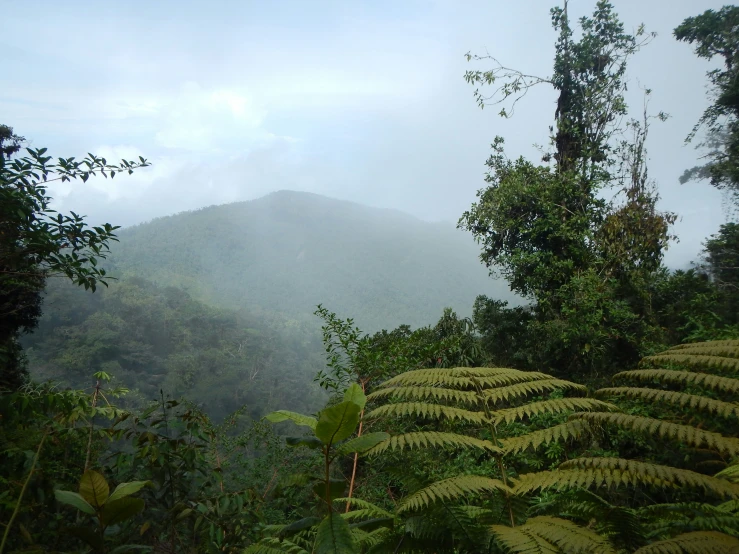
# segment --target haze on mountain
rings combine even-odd
[[[279,191],[253,201],[214,206],[163,218],[122,230],[109,264],[114,275],[144,275],[158,284],[181,287],[195,298],[220,307],[245,309],[257,313],[276,313],[293,320],[316,321],[312,314],[319,303],[345,317],[353,317],[363,331],[372,332],[405,324],[417,327],[436,321],[446,306],[455,309],[459,315],[470,315],[474,299],[481,294],[504,300],[516,300],[504,281],[492,279],[479,260],[479,250],[472,237],[448,224],[426,222],[396,210],[375,208],[305,192]]]

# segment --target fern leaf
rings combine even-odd
[[[353,498],[336,498],[332,501],[337,504],[348,504],[359,509],[355,511],[362,511],[367,513],[373,518],[384,517],[382,518],[394,517],[393,514],[379,507],[374,504],[364,500],[352,497]],[[347,512],[350,514],[354,512]]]
[[[644,433],[648,435],[658,435],[663,438],[668,438],[698,447],[705,445],[720,452],[735,455],[739,452],[739,440],[724,436],[718,433],[704,431],[693,426],[677,424],[657,419],[620,413],[588,412],[582,412],[571,415],[572,419],[583,419],[592,423],[606,425],[608,424]]]
[[[609,487],[621,485],[651,484],[659,486],[685,486],[704,489],[720,496],[739,498],[739,487],[724,480],[684,469],[620,458],[602,458],[577,458],[564,462],[558,469],[551,472],[541,472],[520,476],[521,490],[534,490],[562,484],[567,488],[580,483],[587,489],[594,484],[600,486],[605,485]],[[545,474],[554,474],[558,472],[568,473],[562,476],[550,476]],[[545,487],[540,486],[536,483],[547,483]],[[578,479],[578,472],[582,472],[581,479]]]
[[[701,343],[686,344],[675,347],[658,354],[704,354],[723,357],[734,358],[739,358],[739,341],[727,341],[733,344],[716,345],[711,342]]]
[[[494,524],[491,529],[496,538],[506,546],[510,552],[522,553],[550,552],[580,554],[590,553],[595,554],[616,554],[613,546],[603,537],[592,531],[565,519],[547,516],[540,516],[529,519],[524,525],[514,528]],[[536,541],[534,538],[539,538],[546,542]]]
[[[672,364],[684,365],[693,368],[698,368],[722,371],[730,373],[734,373],[739,372],[739,359],[705,354],[664,353],[643,358],[639,365],[655,364],[653,365]]]
[[[682,534],[670,539],[656,542],[636,550],[633,554],[735,554],[739,549],[739,539],[723,533],[712,531],[699,531]]]
[[[688,343],[677,345],[671,347],[666,351],[680,351],[695,348],[713,348],[734,347],[739,348],[739,340],[735,339],[730,339],[726,340],[707,341],[692,343]]]
[[[501,401],[508,401],[535,393],[542,393],[557,390],[563,390],[570,389],[584,392],[588,389],[582,385],[559,379],[550,378],[535,381],[525,382],[494,389],[484,390],[483,394],[488,401],[494,404]]]
[[[590,431],[590,427],[585,421],[571,420],[564,423],[520,436],[507,439],[502,441],[503,450],[505,454],[514,454],[525,450],[529,447],[537,448],[542,444],[548,444],[552,442],[565,441],[569,439],[577,438]]]
[[[716,478],[717,477],[730,481],[730,482],[739,484],[739,462],[736,462],[716,474]]]
[[[370,419],[374,418],[390,416],[418,416],[426,418],[460,420],[475,423],[484,423],[486,419],[484,412],[475,412],[463,409],[435,404],[416,402],[409,402],[407,403],[397,403],[381,406],[368,413],[365,417]]]
[[[244,554],[309,554],[308,552],[299,546],[285,539],[265,538],[256,543],[251,545],[244,550]]]
[[[595,394],[599,396],[626,396],[632,398],[638,398],[652,402],[667,403],[690,408],[702,410],[725,417],[729,417],[733,415],[739,416],[739,405],[732,403],[717,400],[703,396],[678,392],[646,388],[626,387],[614,387],[597,390]]]
[[[375,455],[388,450],[402,450],[406,447],[410,449],[417,448],[437,447],[456,448],[476,448],[496,453],[501,453],[500,449],[487,440],[483,440],[459,434],[451,433],[429,431],[427,432],[415,432],[402,434],[393,436],[389,439],[379,444],[367,452],[368,455]]]
[[[453,477],[436,482],[406,497],[398,507],[396,512],[400,513],[425,507],[441,499],[454,500],[472,494],[497,491],[510,492],[510,489],[499,480],[475,475],[463,475]]]
[[[664,369],[642,369],[617,373],[613,378],[616,379],[628,379],[640,381],[662,382],[683,385],[696,385],[701,386],[722,392],[733,393],[739,393],[739,379],[718,376],[710,374],[687,371],[683,371]]]
[[[496,411],[493,415],[494,422],[497,424],[502,423],[508,423],[528,417],[544,414],[551,414],[572,411],[619,411],[619,408],[614,404],[591,398],[560,398],[530,403],[520,406]]]
[[[449,400],[471,405],[475,405],[478,401],[477,394],[473,391],[463,391],[439,387],[410,386],[408,387],[398,387],[382,388],[375,391],[367,396],[368,400],[391,397],[406,398],[410,398],[420,400],[425,400],[431,398],[438,400]]]

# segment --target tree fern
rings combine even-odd
[[[528,372],[506,368],[483,368],[439,368],[415,370],[403,373],[384,382],[382,387],[409,386],[415,385],[420,386],[448,386],[458,388],[470,388],[474,386],[473,379],[489,386],[500,386],[525,381],[550,378],[546,374],[535,372]]]
[[[397,387],[381,388],[366,396],[370,401],[388,397],[409,398],[420,400],[433,399],[437,400],[454,401],[467,405],[473,405],[477,403],[478,399],[475,391],[458,390],[446,388],[429,386],[410,386],[408,387]]]
[[[489,441],[454,433],[448,433],[432,431],[426,432],[415,432],[396,435],[387,440],[382,442],[367,452],[368,455],[375,455],[383,452],[387,450],[397,450],[432,447],[455,448],[476,448],[492,452],[500,452],[500,449],[494,445]]]
[[[647,388],[621,387],[615,387],[611,388],[604,388],[597,391],[597,396],[624,396],[641,399],[648,401],[673,404],[682,407],[688,407],[694,409],[702,410],[725,417],[729,417],[733,415],[739,416],[739,405],[734,403],[722,401],[699,395]]]
[[[471,494],[494,491],[507,491],[511,490],[500,480],[474,475],[462,475],[438,481],[406,497],[397,509],[398,513],[425,507],[439,500],[456,500]]]
[[[565,554],[608,554],[616,552],[608,540],[591,530],[564,519],[546,516],[539,516],[530,519],[523,525],[514,528],[495,524],[491,529],[497,541],[505,547],[508,552],[520,554],[538,554],[542,553]]]
[[[617,411],[620,409],[614,404],[591,398],[558,398],[543,401],[527,403],[520,406],[495,411],[493,415],[495,424],[504,423],[508,423],[537,415],[550,414],[579,411]]]
[[[574,390],[582,392],[586,392],[588,387],[567,381],[553,378],[544,379],[518,383],[498,388],[487,389],[483,391],[483,396],[490,404],[494,405],[501,401],[510,401],[536,393],[539,394],[556,390]]]
[[[582,419],[592,423],[604,425],[612,425],[644,433],[648,435],[657,435],[664,438],[670,438],[697,447],[705,445],[720,452],[736,456],[739,451],[739,440],[716,433],[702,430],[692,426],[676,424],[658,419],[619,413],[587,412],[574,413],[572,418]]]
[[[729,373],[739,373],[739,358],[733,358],[714,355],[708,350],[704,350],[699,353],[692,353],[686,354],[669,351],[652,356],[645,357],[641,363],[647,365],[677,364],[682,366],[686,365],[697,368],[713,370],[717,370]]]
[[[680,385],[696,385],[722,392],[735,394],[739,394],[739,379],[725,377],[704,373],[700,373],[689,371],[682,371],[666,369],[641,369],[621,372],[614,375],[613,379],[626,379],[640,381],[661,382]]]
[[[711,531],[700,531],[682,534],[671,539],[655,542],[639,549],[633,554],[736,554],[739,550],[739,539],[719,532]]]
[[[537,448],[543,444],[548,444],[552,442],[558,442],[578,438],[584,434],[590,433],[590,426],[584,421],[572,420],[564,423],[520,436],[502,440],[502,447],[505,454],[513,454],[523,451],[530,447]]]
[[[700,502],[681,502],[683,503],[659,504],[647,506],[639,510],[639,515],[650,521],[649,528],[650,536],[661,539],[687,532],[698,531],[717,531],[739,537],[739,516],[725,504],[717,506]]]
[[[425,418],[458,420],[476,423],[484,423],[486,419],[484,412],[466,410],[464,409],[437,404],[433,404],[418,402],[408,402],[406,403],[396,403],[384,405],[377,408],[368,413],[365,417],[369,419],[390,416],[411,416],[416,415]]]

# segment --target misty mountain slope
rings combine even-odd
[[[446,306],[468,316],[478,293],[504,299],[513,299],[505,282],[492,280],[478,258],[478,248],[469,234],[463,233],[448,225],[424,222],[401,212],[372,208],[310,193],[281,191],[253,201],[211,207],[162,218],[121,231],[110,261],[113,272],[141,275],[158,283],[182,287],[195,297],[220,306],[267,310],[300,320],[309,318],[319,302],[343,317],[354,317],[358,325],[367,332],[406,323],[417,326],[435,323]]]

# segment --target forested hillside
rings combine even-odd
[[[181,287],[195,298],[223,307],[240,307],[259,312],[278,313],[290,318],[315,323],[312,313],[320,302],[338,313],[351,315],[366,332],[408,324],[417,328],[437,320],[444,307],[451,307],[463,315],[469,315],[476,295],[483,294],[502,299],[514,299],[505,282],[492,280],[479,262],[479,249],[470,235],[455,230],[452,225],[426,223],[400,212],[377,209],[302,192],[280,191],[255,201],[211,207],[160,219],[121,231],[108,265],[115,274],[145,275],[156,283]]]

